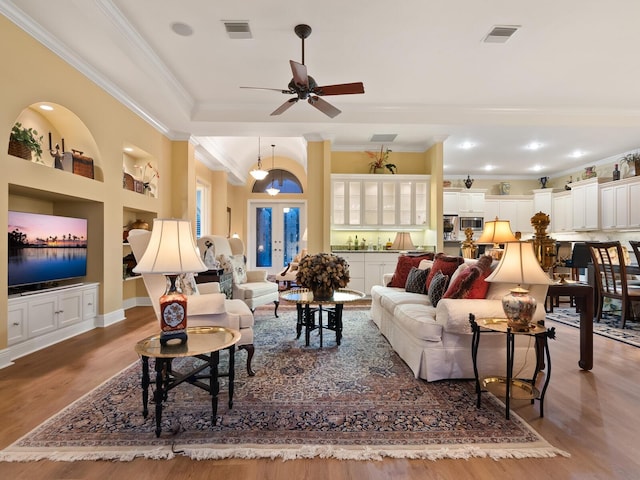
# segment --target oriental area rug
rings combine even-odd
[[[66,461],[101,459],[128,461],[136,457],[168,459],[180,454],[195,459],[246,458],[280,458],[284,460],[310,457],[368,460],[385,458],[464,459],[473,457],[508,458],[549,457],[568,454],[552,446],[513,412],[510,420],[505,419],[504,404],[488,393],[483,394],[482,407],[477,410],[474,381],[443,381],[430,383],[415,379],[411,371],[395,353],[370,319],[368,308],[345,308],[343,338],[340,346],[336,345],[334,332],[324,331],[324,348],[319,348],[318,330],[312,332],[310,347],[304,345],[304,335],[298,340],[295,333],[296,313],[292,308],[283,308],[278,319],[274,317],[272,306],[256,309],[254,377],[248,377],[245,367],[246,352],[236,353],[236,376],[233,408],[229,410],[226,379],[222,380],[216,426],[211,423],[211,402],[208,393],[191,385],[183,384],[170,391],[163,411],[161,436],[156,438],[153,404],[145,421],[142,414],[140,362],[136,362],[36,428],[0,453],[1,461],[24,461],[44,459]]]
[[[608,338],[632,345],[636,347],[640,347],[640,322],[632,319],[627,319],[624,329],[620,328],[621,324],[620,316],[609,313],[604,314],[600,322],[594,321],[592,333]],[[547,313],[547,319],[578,328],[580,327],[580,318],[579,314],[575,312],[575,309],[567,308],[554,308],[554,313]]]

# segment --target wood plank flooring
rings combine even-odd
[[[550,341],[552,364],[551,380],[545,401],[545,419],[538,418],[538,405],[517,405],[515,411],[555,446],[571,453],[571,458],[504,460],[479,459],[426,461],[420,460],[347,461],[320,459],[288,461],[235,459],[214,461],[195,461],[182,457],[168,461],[136,460],[129,462],[113,462],[105,461],[0,463],[0,479],[137,479],[205,479],[218,478],[227,480],[252,479],[333,479],[501,479],[522,477],[529,479],[639,479],[640,461],[638,438],[640,430],[640,349],[600,337],[594,336],[594,369],[590,372],[581,371],[577,365],[579,338],[577,329],[556,324],[557,339]],[[39,424],[137,359],[133,346],[136,341],[155,332],[157,327],[150,307],[137,307],[127,311],[127,320],[111,327],[95,330],[17,360],[15,364],[0,371],[0,448],[4,448]]]

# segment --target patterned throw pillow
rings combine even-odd
[[[428,288],[428,295],[432,305],[436,307],[438,303],[444,294],[447,289],[449,278],[449,276],[442,273],[442,271],[437,271],[435,275],[434,275]]]
[[[247,279],[246,268],[244,259],[244,255],[240,254],[230,256],[222,254],[217,257],[225,273],[232,273],[233,279],[233,283],[238,284],[246,283]]]
[[[481,299],[486,297],[489,286],[485,279],[491,272],[492,257],[485,255],[479,259],[477,263],[468,267],[458,275],[448,288],[443,298],[465,299]]]
[[[405,286],[405,291],[413,293],[425,294],[426,278],[430,270],[422,270],[416,267],[412,267],[408,275],[407,280]]]
[[[183,294],[188,295],[199,295],[197,284],[193,273],[183,273],[178,276],[176,280],[176,287],[181,290]]]
[[[407,277],[412,267],[418,267],[422,260],[433,258],[431,253],[426,255],[415,256],[403,255],[398,258],[396,268],[390,283],[386,286],[401,288],[405,288]]]
[[[464,261],[464,257],[454,256],[450,256],[443,253],[437,253],[434,258],[434,263],[428,276],[426,282],[427,289],[428,289],[433,278],[438,271],[441,271],[445,276],[451,277],[455,271]]]

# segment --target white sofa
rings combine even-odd
[[[472,333],[468,314],[473,313],[476,318],[505,318],[501,299],[514,285],[491,283],[485,299],[460,299],[442,298],[434,308],[427,294],[408,293],[404,289],[378,285],[371,288],[371,317],[392,347],[407,364],[416,377],[431,381],[450,379],[475,378],[471,353]],[[480,376],[504,374],[506,363],[506,339],[504,334],[481,334],[477,362]],[[532,336],[523,336],[516,337],[514,371],[525,377],[532,376],[536,363],[535,342]],[[546,297],[547,285],[530,286],[530,293],[537,301],[537,307],[533,321],[543,320],[545,316],[544,301]],[[384,274],[384,285],[388,284],[393,274]],[[430,263],[422,262],[419,268],[426,268]],[[465,265],[472,264],[475,260],[465,259]]]

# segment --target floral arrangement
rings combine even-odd
[[[382,145],[379,152],[372,152],[368,151],[366,152],[369,157],[375,159],[369,163],[370,173],[374,173],[376,169],[382,168],[386,168],[393,174],[395,174],[397,169],[396,165],[388,162],[391,150],[388,147],[385,151]]]
[[[327,290],[337,290],[335,289],[346,287],[350,279],[348,262],[343,258],[329,253],[319,253],[314,255],[308,255],[302,258],[298,266],[298,272],[296,276],[296,282],[303,287],[308,288],[313,291],[320,289]]]
[[[150,163],[152,162],[148,162],[142,167],[136,167],[142,170],[142,176],[141,180],[143,184],[144,189],[151,191],[152,189],[152,181],[157,178],[159,178],[159,174],[157,169]],[[147,170],[149,170],[149,174],[147,176]]]

